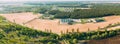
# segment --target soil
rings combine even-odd
[[[6,14],[0,14],[2,16],[3,16],[8,20],[12,22],[14,22],[18,24],[23,25],[23,23],[27,22],[24,26],[25,26],[39,30],[46,31],[47,30],[51,31],[50,30],[54,33],[60,34],[62,32],[60,31],[66,32],[66,30],[71,31],[73,28],[75,32],[78,28],[80,32],[87,32],[89,28],[90,31],[94,31],[98,29],[98,27],[101,28],[103,28],[109,25],[110,24],[114,24],[120,22],[120,16],[110,16],[104,17],[106,21],[105,22],[93,23],[79,24],[69,25],[63,24],[59,24],[59,20],[58,19],[52,20],[38,19],[34,19],[39,17],[42,15],[40,14],[34,14],[29,12],[27,13],[20,13]],[[118,27],[109,28],[109,29],[120,28],[120,26],[116,26]],[[30,21],[31,19],[32,21]],[[30,22],[28,22],[29,20]]]

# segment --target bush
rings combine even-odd
[[[6,36],[1,33],[0,34],[0,39],[2,39],[4,37]]]

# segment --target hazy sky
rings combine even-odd
[[[1,1],[120,1],[120,0],[0,0]]]

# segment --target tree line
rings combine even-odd
[[[14,43],[15,42],[15,43],[22,40],[24,44],[25,43],[30,42],[30,43],[34,43],[34,42],[38,43],[42,43],[46,44],[49,43],[54,44],[52,43],[56,44],[60,44],[61,42],[62,40],[62,42],[65,41],[70,43],[73,44],[77,43],[79,40],[97,40],[104,39],[116,36],[117,35],[119,35],[120,31],[120,29],[112,30],[108,31],[106,28],[102,29],[103,30],[105,31],[100,31],[100,30],[96,31],[81,32],[80,33],[78,28],[76,33],[74,29],[73,28],[72,32],[62,33],[61,31],[61,35],[55,34],[51,32],[45,32],[39,31],[26,27],[15,24],[10,24],[8,25],[1,25],[0,28],[1,29],[0,34],[0,40],[1,38],[0,42],[1,44],[1,42],[4,43],[7,41],[10,43]],[[15,41],[16,39],[15,40],[16,37],[19,38],[18,41]],[[117,24],[115,25],[111,25],[109,26],[114,26],[119,25]],[[33,40],[32,41],[32,42],[29,41]],[[12,41],[14,42],[9,42]]]
[[[53,17],[58,18],[71,18],[75,19],[84,18],[92,18],[101,17],[113,15],[119,15],[120,13],[120,7],[119,9],[120,5],[118,4],[91,4],[94,6],[90,8],[92,9],[76,9],[72,12],[68,12],[56,10],[52,10],[48,12],[48,14],[52,15],[51,14],[56,16]]]

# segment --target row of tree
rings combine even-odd
[[[59,43],[60,41],[64,41],[65,40],[71,42],[75,39],[76,40],[90,40],[99,39],[103,39],[115,36],[119,34],[120,30],[120,29],[115,30],[107,31],[107,29],[103,29],[106,31],[101,31],[97,30],[99,31],[95,31],[81,32],[75,32],[74,30],[71,32],[63,33],[60,35],[55,34],[51,32],[47,33],[49,32],[44,32],[31,29],[32,28],[24,27],[19,25],[13,24],[15,25],[12,24],[8,24],[10,25],[0,26],[0,27],[2,30],[0,34],[0,39],[6,38],[8,35],[9,34],[14,33],[12,32],[16,33],[17,38],[18,37],[27,36],[29,38],[40,38],[42,39],[38,39],[36,42],[46,43],[50,42],[55,43]],[[14,35],[13,37],[15,37]],[[34,42],[34,39],[33,40]]]

